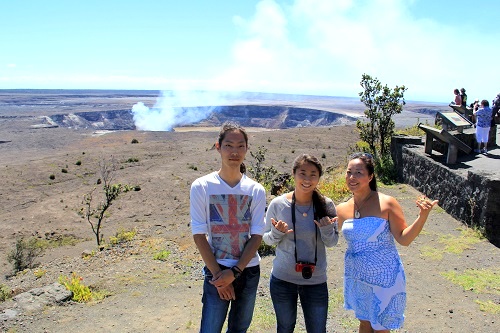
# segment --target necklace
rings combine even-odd
[[[295,204],[295,209],[300,213],[301,213],[303,217],[307,217],[308,216],[308,212],[309,212],[312,206],[312,202],[311,202],[307,210],[303,212],[299,210],[298,206],[296,205]]]
[[[355,206],[354,216],[356,219],[360,218],[360,211],[363,206],[368,200],[371,196],[373,192],[374,191],[370,191],[370,194],[363,200],[361,205],[359,207],[356,203],[353,196],[354,207]]]

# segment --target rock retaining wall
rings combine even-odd
[[[458,171],[426,155],[420,137],[396,137],[392,139],[392,152],[397,170],[398,181],[409,184],[432,199],[438,199],[440,207],[456,219],[472,227],[479,227],[484,230],[486,236],[492,244],[500,247],[500,179],[489,174],[476,170]]]

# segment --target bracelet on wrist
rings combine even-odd
[[[241,276],[242,272],[237,266],[233,266],[229,269],[231,270],[233,274],[235,279],[237,279]]]

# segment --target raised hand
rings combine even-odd
[[[271,217],[271,222],[274,227],[279,231],[287,234],[293,232],[293,229],[288,229],[288,224],[285,222],[281,220],[277,221],[272,218]]]
[[[420,214],[428,215],[430,211],[439,201],[437,200],[431,200],[425,196],[420,196],[416,201],[417,208],[418,206],[420,210]]]
[[[314,220],[315,224],[319,227],[326,226],[335,223],[338,219],[338,217],[331,218],[327,216],[325,216],[318,221]]]

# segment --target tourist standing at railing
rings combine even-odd
[[[474,112],[478,110],[480,103],[479,99],[475,99],[474,103],[471,104],[471,107],[473,111]]]
[[[500,116],[499,112],[500,110],[500,93],[498,93],[494,100],[492,102],[492,114],[491,127],[493,127],[496,125],[495,118]]]
[[[454,99],[450,104],[450,105],[454,105],[461,106],[462,104],[462,100],[460,96],[460,91],[458,89],[454,89],[454,95],[455,95]]]
[[[346,172],[346,183],[353,196],[349,201],[337,205],[338,222],[347,243],[347,248],[345,256],[344,291],[344,307],[349,310],[354,310],[356,318],[360,321],[359,333],[388,332],[392,329],[398,329],[403,326],[406,301],[406,279],[403,266],[394,241],[402,245],[407,246],[419,235],[433,206],[437,204],[437,200],[432,201],[424,197],[417,199],[416,204],[419,209],[419,213],[412,225],[407,225],[401,206],[395,198],[378,192],[374,171],[375,167],[372,155],[364,152],[351,155]]]
[[[489,136],[490,128],[492,120],[492,111],[489,107],[489,102],[486,100],[482,100],[479,109],[473,113],[475,121],[476,127],[476,140],[479,148],[475,149],[476,154],[481,152],[487,154],[487,145],[489,140]],[[485,146],[482,149],[481,146]]]
[[[461,88],[460,90],[461,104],[462,107],[465,108],[467,107],[467,96],[465,88]]]

